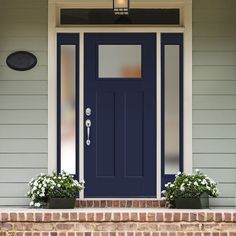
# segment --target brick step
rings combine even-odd
[[[221,210],[187,210],[165,209],[158,209],[86,209],[59,210],[41,209],[0,209],[0,235],[3,236],[236,236],[236,213],[235,209]]]
[[[164,208],[165,206],[165,201],[163,200],[118,200],[83,200],[77,199],[76,204],[76,208]]]

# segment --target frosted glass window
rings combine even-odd
[[[141,45],[99,45],[98,52],[98,62],[99,74],[99,78],[141,78],[142,76],[141,70],[142,58],[141,60],[142,49]]]
[[[180,52],[179,45],[165,45],[165,61],[164,59],[165,66],[164,70],[165,74],[165,130],[165,174],[176,174],[179,170],[179,141],[180,143],[179,136],[180,132],[179,127],[179,116],[180,112],[179,107],[179,79],[180,81],[179,74],[179,54]]]
[[[75,112],[76,109],[75,104],[75,95],[76,61],[76,45],[62,45],[61,48],[61,170],[65,170],[67,172],[71,174],[76,174],[76,169],[75,165],[76,161],[76,150],[75,129],[76,131]]]

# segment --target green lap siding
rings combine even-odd
[[[0,0],[0,27],[1,31],[0,36],[0,206],[28,205],[29,201],[24,195],[28,190],[27,182],[34,176],[43,172],[47,174],[47,168],[48,158],[47,151],[48,147],[47,132],[48,123],[47,118],[48,109],[47,100],[48,100],[47,63],[47,0]],[[36,55],[38,62],[36,67],[29,71],[21,72],[12,70],[6,66],[6,58],[11,52],[23,50],[29,51]]]
[[[221,192],[220,198],[211,200],[211,207],[230,207],[235,206],[236,182],[236,18],[235,14],[236,10],[236,0],[193,0],[193,169],[198,168],[216,180],[219,184],[219,188]]]

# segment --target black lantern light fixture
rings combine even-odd
[[[129,0],[113,0],[113,5],[114,13],[117,15],[128,15],[129,13]]]

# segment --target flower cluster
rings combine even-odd
[[[168,202],[166,203],[170,206],[175,206],[175,199],[178,198],[200,198],[200,196],[204,193],[205,193],[212,197],[216,197],[219,195],[219,191],[218,191],[216,182],[196,169],[196,174],[190,175],[185,174],[180,172],[175,176],[175,179],[173,183],[170,182],[166,184],[165,185],[166,190],[161,191],[164,197],[163,198]]]
[[[35,207],[43,207],[47,206],[47,203],[50,198],[66,198],[75,197],[78,192],[84,189],[84,181],[79,182],[76,180],[74,180],[72,176],[63,171],[63,172],[57,175],[54,171],[51,175],[42,174],[36,177],[38,178],[34,178],[33,177],[29,183],[30,191],[27,192],[27,196],[31,199],[30,206]]]

